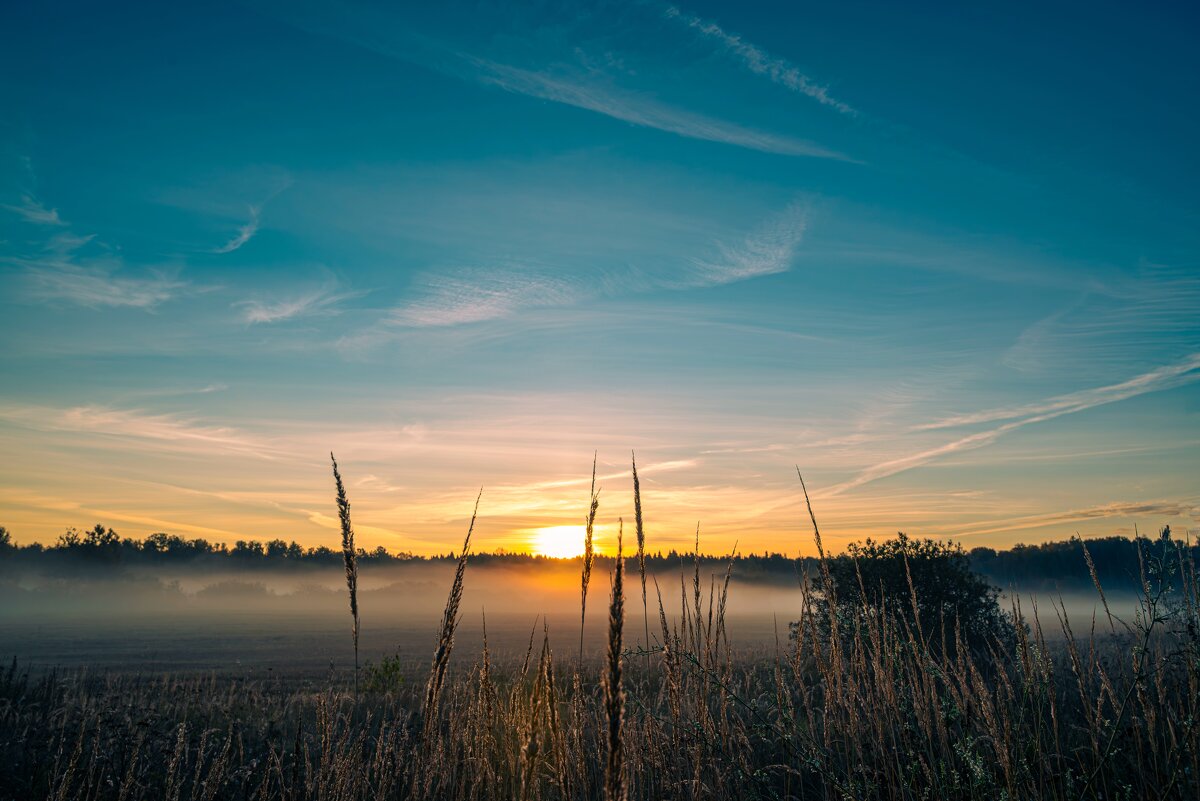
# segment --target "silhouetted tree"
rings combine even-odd
[[[238,540],[231,551],[231,555],[238,558],[247,559],[261,558],[264,554],[263,544],[255,540],[248,541]]]
[[[824,587],[817,572],[818,603],[822,618],[827,620],[830,612],[838,615],[842,632],[853,637],[855,619],[864,615],[887,614],[905,620],[916,636],[921,633],[934,650],[940,650],[944,626],[948,648],[952,648],[956,623],[964,640],[974,650],[983,654],[986,644],[998,640],[1007,644],[1013,636],[1011,617],[1000,609],[997,589],[975,571],[961,545],[928,539],[916,541],[901,533],[895,539],[879,542],[869,539],[862,544],[851,543],[846,554],[829,560],[829,574],[833,587]],[[831,598],[836,598],[836,608],[830,609]]]
[[[259,541],[239,541],[232,546],[157,531],[140,540],[119,537],[113,529],[99,524],[84,532],[70,527],[49,548],[36,542],[18,546],[1,526],[0,554],[7,554],[8,569],[60,567],[73,572],[93,562],[103,566],[184,564],[293,570],[341,565],[342,553],[323,546],[305,548],[296,542],[275,538],[264,545]],[[1019,544],[1005,551],[983,546],[964,554],[956,548],[955,562],[960,566],[964,555],[969,569],[1001,588],[1016,587],[1022,590],[1091,590],[1092,580],[1077,539],[1033,545]],[[1179,559],[1200,560],[1200,546],[1175,539],[1170,528],[1162,528],[1155,537],[1104,537],[1086,541],[1097,573],[1106,591],[1141,592],[1141,573],[1150,549],[1162,550],[1172,586],[1179,585]],[[818,574],[815,557],[792,558],[778,552],[732,556],[734,578],[740,582],[794,585],[800,574]],[[455,553],[421,557],[408,552],[390,553],[379,545],[371,551],[359,549],[357,555],[362,561],[376,564],[455,561]],[[658,575],[692,568],[693,554],[672,550],[645,555],[647,571]],[[540,555],[498,552],[473,556],[482,565],[536,566],[552,559]],[[701,573],[723,574],[731,556],[700,555]],[[876,550],[893,546],[870,543],[858,547],[860,559],[884,557]],[[845,563],[853,554],[834,558],[835,572]],[[923,580],[914,575],[921,597]]]
[[[82,540],[82,536],[77,529],[70,527],[58,538],[54,547],[58,549],[67,550],[71,550],[77,548],[80,544]]]
[[[1018,586],[1028,589],[1039,587],[1050,590],[1091,590],[1092,579],[1077,538],[1072,540],[1049,542],[1037,545],[1019,543],[1010,549],[998,551],[991,548],[974,548],[969,553],[971,565],[1001,587]],[[1155,541],[1147,537],[1110,536],[1086,540],[1087,546],[1099,578],[1106,590],[1141,591],[1140,571],[1146,551]],[[1194,557],[1200,557],[1200,548],[1175,540],[1169,525],[1158,531],[1157,545],[1170,545],[1170,551],[1191,551]]]

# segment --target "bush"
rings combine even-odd
[[[989,643],[1011,644],[1014,634],[1012,617],[1000,609],[997,590],[981,575],[972,571],[967,553],[956,543],[911,539],[901,532],[897,538],[880,543],[869,539],[863,544],[852,543],[847,554],[828,560],[828,573],[832,586],[826,587],[820,573],[817,578],[819,617],[828,620],[830,612],[836,613],[842,633],[852,637],[856,622],[867,616],[888,615],[904,620],[916,635],[920,631],[931,649],[940,650],[944,625],[946,646],[952,649],[957,624],[963,640],[977,654],[985,654]]]
[[[363,669],[363,689],[367,692],[377,693],[398,692],[403,689],[406,683],[405,674],[405,666],[400,656],[396,655],[386,656],[377,664],[368,661]]]

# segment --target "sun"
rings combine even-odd
[[[535,529],[531,531],[530,547],[534,554],[548,557],[561,558],[572,558],[582,555],[584,548],[585,528],[581,525],[563,525]]]

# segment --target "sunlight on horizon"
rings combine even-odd
[[[582,555],[584,551],[585,527],[581,525],[562,525],[541,528],[533,530],[529,542],[529,550],[536,555],[558,558],[573,558]]]

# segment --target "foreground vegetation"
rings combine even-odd
[[[859,562],[827,560],[813,519],[819,557],[814,573],[802,573],[805,603],[772,654],[736,653],[724,621],[730,572],[704,582],[698,558],[675,589],[642,584],[644,559],[615,560],[607,603],[609,648],[603,662],[583,660],[567,636],[552,644],[548,630],[536,631],[523,658],[494,660],[486,645],[469,666],[450,667],[471,538],[464,543],[430,667],[391,665],[364,672],[362,683],[296,686],[278,682],[21,673],[16,663],[0,677],[0,798],[101,799],[543,799],[870,799],[1194,799],[1200,795],[1200,586],[1191,552],[1169,536],[1138,541],[1136,569],[1143,592],[1133,618],[1068,619],[1064,608],[998,610],[994,595],[967,573],[943,569],[963,556],[955,548],[906,540],[859,549]],[[357,638],[356,563],[348,501],[339,493],[345,564]],[[624,650],[626,622],[653,630],[654,649]],[[669,621],[659,593],[679,591],[683,613]],[[636,530],[639,556],[645,555],[639,498]],[[1081,542],[1078,557],[1094,576],[1094,561]],[[1098,596],[1107,612],[1103,583],[1096,580]],[[586,607],[590,553],[582,586]]]

